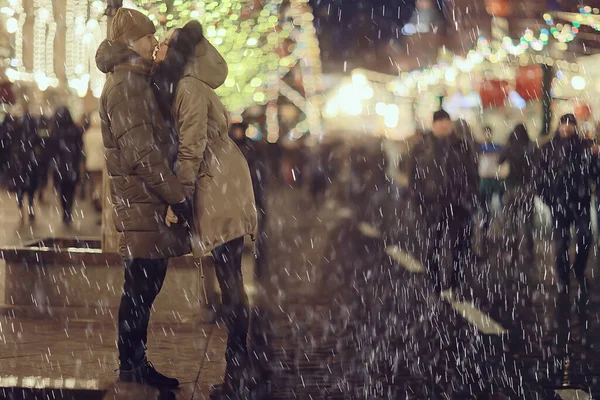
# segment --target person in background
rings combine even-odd
[[[596,162],[592,162],[591,173],[592,176],[594,203],[596,215],[596,243],[599,248],[600,246],[600,165]],[[598,160],[596,156],[598,154],[597,150],[600,149],[600,143],[599,139],[600,131],[600,122],[591,130],[589,135],[586,136],[592,146],[593,160],[594,161]]]
[[[472,225],[471,218],[476,209],[478,201],[477,190],[477,173],[476,154],[468,141],[458,136],[448,113],[441,109],[433,114],[432,134],[424,135],[422,141],[415,145],[412,154],[413,161],[409,175],[409,184],[417,210],[417,214],[421,213],[426,225],[426,267],[429,280],[435,293],[442,293],[442,280],[439,275],[442,256],[449,247],[452,252],[452,269],[450,287],[459,292],[465,268],[469,262]]]
[[[0,116],[2,120],[0,124],[0,178],[4,179],[4,175],[8,169],[10,164],[9,161],[11,157],[11,139],[15,136],[16,122],[12,115],[7,113],[5,114],[1,114]]]
[[[571,241],[571,227],[575,225],[576,241],[576,252],[573,267],[575,275],[580,285],[581,291],[586,292],[585,270],[592,240],[590,224],[591,176],[592,154],[590,150],[591,143],[579,135],[577,131],[577,122],[573,114],[565,114],[560,119],[556,135],[551,141],[542,147],[540,165],[541,178],[540,193],[542,198],[551,209],[554,231],[557,282],[559,293],[569,293],[571,266],[569,252]]]
[[[104,148],[102,140],[102,133],[100,127],[100,119],[98,113],[94,113],[90,119],[90,125],[83,135],[83,146],[85,157],[85,170],[90,179],[92,188],[91,192],[92,201],[95,209],[100,213],[102,209],[102,176],[105,163],[104,154]],[[101,223],[101,218],[98,222]]]
[[[38,131],[39,135],[40,151],[38,159],[38,179],[39,183],[38,188],[38,198],[40,202],[44,202],[44,192],[48,184],[49,176],[51,168],[51,163],[56,154],[56,144],[54,139],[51,134],[51,124],[48,118],[43,115],[39,116],[39,127]]]
[[[534,143],[530,141],[526,127],[522,124],[518,124],[512,132],[507,145],[499,156],[498,163],[508,165],[509,172],[505,180],[506,190],[504,197],[506,224],[509,235],[508,239],[510,244],[509,248],[511,260],[515,261],[518,255],[521,259],[519,261],[525,265],[530,264],[534,257],[533,219],[535,188],[535,170],[538,166],[537,149]],[[519,229],[523,229],[522,237]]]
[[[73,218],[72,211],[75,194],[80,177],[80,166],[83,148],[83,134],[86,127],[81,127],[75,124],[67,107],[58,107],[50,125],[51,134],[56,147],[56,152],[53,159],[53,179],[55,187],[59,195],[62,209],[62,216],[64,225],[70,225]]]
[[[252,186],[254,191],[254,195],[257,208],[259,227],[262,225],[262,221],[266,218],[266,200],[265,196],[266,174],[267,167],[264,161],[265,159],[263,149],[260,143],[253,141],[246,136],[246,132],[248,128],[248,123],[235,123],[230,125],[230,136],[242,152],[248,163],[252,180]],[[263,230],[259,228],[259,232]]]
[[[486,256],[488,251],[488,233],[491,220],[491,211],[493,197],[497,195],[501,204],[505,188],[503,177],[505,177],[501,172],[498,160],[502,151],[502,147],[492,142],[493,133],[491,127],[487,126],[484,128],[485,142],[479,145],[478,150],[478,165],[480,202],[483,215],[482,221],[481,240],[481,256]]]
[[[24,218],[23,207],[23,198],[26,193],[29,200],[28,213],[30,222],[35,219],[34,206],[34,199],[38,184],[38,158],[40,147],[37,123],[30,113],[26,112],[16,125],[15,133],[11,140],[11,151],[8,171],[9,185],[9,190],[16,193],[18,206],[20,211],[21,218]]]

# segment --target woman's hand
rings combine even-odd
[[[167,227],[171,227],[171,225],[176,225],[178,222],[178,218],[174,213],[171,208],[171,206],[169,206],[167,210],[167,213],[165,219],[165,225],[166,223]]]

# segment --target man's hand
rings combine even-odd
[[[177,219],[177,223],[183,224],[187,223],[191,226],[193,223],[193,211],[192,202],[190,198],[185,198],[185,199],[176,204],[171,205],[170,208]]]
[[[598,144],[593,144],[590,149],[592,154],[597,155],[600,153],[600,145]]]

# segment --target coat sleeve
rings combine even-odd
[[[200,167],[204,159],[204,153],[207,145],[208,135],[207,129],[208,123],[208,100],[203,92],[203,90],[195,80],[185,79],[180,82],[180,86],[178,90],[174,114],[177,122],[179,138],[179,144],[176,167],[176,175],[184,188],[186,195],[191,196],[195,193],[196,185],[196,181],[200,173]]]
[[[122,161],[136,174],[142,179],[149,189],[153,191],[165,201],[170,204],[175,204],[182,201],[186,197],[183,188],[170,168],[166,159],[157,146],[154,132],[155,126],[154,119],[157,112],[154,95],[149,85],[143,80],[132,75],[108,94],[106,110],[111,124],[111,129],[120,149],[123,158]]]

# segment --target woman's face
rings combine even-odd
[[[175,30],[171,30],[167,35],[165,39],[159,44],[155,60],[158,63],[163,61],[166,57],[167,52],[168,50],[169,44],[175,32]]]

